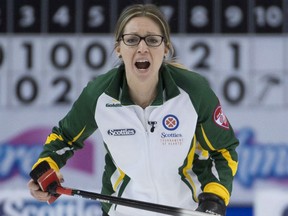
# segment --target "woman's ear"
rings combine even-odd
[[[169,52],[169,50],[166,46],[164,52],[164,57],[167,57]]]
[[[123,57],[121,56],[120,47],[118,45],[115,49],[116,54],[118,57],[119,58]]]

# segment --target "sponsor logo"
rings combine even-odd
[[[52,206],[45,204],[47,203],[42,203],[36,200],[31,199],[29,195],[22,195],[21,191],[16,191],[17,195],[18,196],[14,196],[6,193],[2,193],[0,199],[0,216],[45,216],[43,215],[71,216],[81,215],[82,216],[89,216],[102,215],[100,205],[96,202],[88,200],[75,199],[71,199],[63,197],[55,202]]]
[[[175,115],[169,114],[170,115],[166,115],[163,119],[162,123],[165,129],[169,130],[172,131],[170,130],[175,130],[177,129],[179,125],[179,121],[177,117]]]
[[[43,144],[48,136],[51,132],[51,128],[45,128],[40,126],[37,128],[32,128],[24,131],[19,134],[17,134],[3,142],[0,143],[0,183],[7,181],[7,182],[14,177],[18,176],[24,179],[29,179],[29,173],[33,165],[37,160],[40,153],[43,149]],[[66,166],[74,170],[78,170],[84,172],[88,174],[93,174],[94,170],[93,168],[94,148],[93,142],[89,138],[85,142],[85,148],[81,151],[77,151],[77,157],[73,157]]]
[[[113,136],[126,136],[135,135],[136,133],[135,129],[111,129],[107,131],[108,135]]]
[[[121,107],[123,106],[119,103],[106,103],[106,107]]]
[[[242,185],[247,188],[252,187],[257,180],[266,181],[270,181],[281,186],[288,186],[288,171],[287,167],[288,155],[288,142],[280,143],[263,143],[258,141],[253,128],[243,128],[237,132],[237,136],[239,140],[240,144],[237,150],[239,158],[239,161],[241,161],[238,166],[238,170],[236,176],[236,180]]]
[[[162,145],[173,146],[179,146],[183,144],[184,138],[183,140],[183,135],[179,133],[167,133],[163,132],[162,131],[161,136],[160,143],[161,141]]]
[[[161,134],[161,138],[177,138],[182,137],[182,134],[176,133],[168,133],[162,132]]]
[[[229,124],[227,119],[222,109],[221,105],[218,105],[214,111],[213,118],[214,122],[221,127],[226,128],[224,129],[229,129]]]
[[[169,133],[163,132],[161,133],[160,142],[163,144],[161,145],[174,146],[179,146],[183,144],[183,135],[179,133]],[[177,117],[175,115],[169,114],[163,118],[162,123],[163,127],[167,130],[172,131],[177,129],[179,125],[179,121]]]
[[[106,103],[106,107],[122,107],[122,106],[120,102],[121,101],[115,100],[117,99],[112,99],[111,103]]]

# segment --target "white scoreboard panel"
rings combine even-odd
[[[38,108],[57,105],[71,105],[87,82],[100,74],[104,73],[116,64],[117,60],[113,53],[113,29],[119,13],[128,5],[132,3],[156,3],[163,11],[171,25],[172,37],[176,52],[176,56],[181,63],[206,77],[221,100],[226,106],[246,108],[268,107],[287,109],[288,105],[288,54],[288,40],[287,36],[288,24],[288,0],[168,0],[150,0],[142,1],[120,0],[0,0],[0,110],[25,106]]]

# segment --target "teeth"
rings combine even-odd
[[[144,62],[150,62],[147,60],[138,60],[136,61],[141,63]]]

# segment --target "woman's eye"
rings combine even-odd
[[[157,38],[152,38],[154,37],[150,38],[147,38],[147,42],[151,44],[157,44],[159,41],[158,42]]]
[[[129,38],[125,41],[128,43],[135,43],[139,40],[136,38]]]

